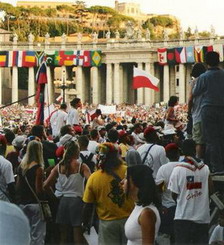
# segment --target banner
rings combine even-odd
[[[115,114],[116,112],[116,105],[108,106],[104,106],[106,105],[99,104],[98,107],[98,109],[100,109],[103,115],[104,114]]]

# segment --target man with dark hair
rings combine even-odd
[[[144,141],[140,139],[139,134],[143,131],[143,127],[140,123],[136,123],[134,126],[134,129],[131,135],[134,137],[135,145],[136,146],[140,144],[144,144],[145,143]]]
[[[67,111],[66,113],[67,105],[65,104],[61,104],[60,107],[60,109],[54,112],[51,117],[50,120],[52,130],[52,134],[54,138],[58,136],[59,136],[61,128],[65,125],[66,125],[67,117]]]
[[[208,225],[210,221],[209,202],[209,189],[210,185],[209,172],[209,167],[195,157],[196,151],[196,145],[194,141],[190,139],[183,141],[182,151],[184,155],[184,160],[175,167],[172,172],[169,183],[168,188],[172,193],[173,198],[177,203],[174,221],[175,242],[177,245],[182,244],[208,244]]]
[[[78,108],[82,106],[81,99],[79,98],[75,98],[70,102],[71,108],[68,113],[67,122],[67,124],[70,124],[71,126],[75,126],[80,124],[79,119],[79,114],[77,110]]]
[[[206,62],[208,66],[208,70],[199,77],[195,87],[193,91],[193,96],[203,95],[201,108],[202,130],[206,146],[205,163],[209,165],[211,172],[216,173],[224,173],[224,95],[224,71],[218,67],[219,63],[219,53],[211,51],[207,53],[206,58]]]
[[[93,152],[91,153],[96,154],[96,150],[98,145],[99,135],[98,131],[97,129],[93,129],[90,133],[90,140],[88,146],[88,151]]]

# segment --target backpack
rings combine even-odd
[[[92,153],[90,153],[89,157],[88,155],[84,156],[81,152],[80,155],[80,156],[82,160],[82,163],[85,163],[90,169],[90,170],[92,174],[95,170],[95,162],[92,161],[94,154]]]

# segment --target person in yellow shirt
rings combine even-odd
[[[83,214],[83,226],[86,227],[89,221],[88,219],[90,212],[92,204],[96,204],[96,210],[99,220],[99,245],[108,244],[112,244],[121,245],[127,242],[124,231],[124,225],[132,210],[134,206],[134,203],[132,199],[127,199],[120,183],[125,176],[127,167],[123,164],[121,159],[119,155],[118,147],[116,145],[107,142],[99,145],[99,169],[91,175],[87,182],[83,198],[83,200],[86,204]]]

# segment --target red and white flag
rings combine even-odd
[[[158,57],[158,61],[160,65],[166,65],[167,63],[167,48],[159,48],[157,51]]]
[[[157,86],[159,82],[159,79],[146,72],[143,70],[139,69],[135,67],[134,66],[133,83],[133,89],[136,89],[144,87],[150,88],[156,91],[159,91],[159,88]]]
[[[62,95],[59,95],[56,99],[56,101],[61,103],[63,99]]]

